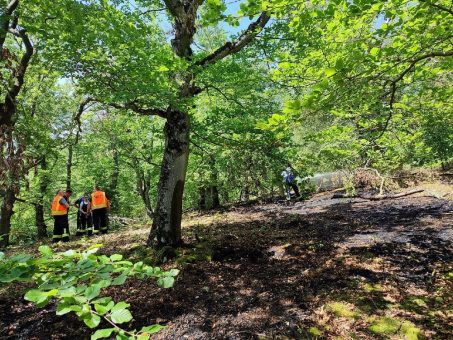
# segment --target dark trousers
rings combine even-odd
[[[100,232],[103,233],[107,233],[108,229],[108,225],[107,208],[98,208],[100,209],[96,209],[92,210],[93,226],[93,233],[96,234]]]
[[[68,216],[67,214],[65,215],[61,215],[53,216],[54,220],[53,241],[54,242],[62,241],[66,242],[69,241],[69,227]]]
[[[295,183],[291,182],[292,183],[285,183],[285,191],[287,191],[288,196],[290,193],[290,188],[292,188],[293,189],[296,196],[296,197],[300,197],[300,195],[298,187]]]
[[[86,234],[91,235],[92,233],[92,220],[91,215],[87,215],[79,211],[77,217],[77,235],[84,235]]]

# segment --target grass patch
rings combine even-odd
[[[382,317],[373,321],[371,325],[367,328],[374,333],[379,334],[396,334],[398,331],[400,327],[400,321],[397,320],[390,317]]]
[[[327,310],[333,313],[335,316],[339,317],[352,318],[357,318],[361,314],[356,311],[354,311],[354,306],[343,302],[333,302],[328,304],[327,305]]]
[[[364,284],[363,285],[363,289],[367,292],[382,292],[383,290],[382,286],[379,284],[374,284],[366,283]]]
[[[175,262],[179,265],[185,265],[190,263],[201,262],[208,262],[212,260],[212,246],[207,242],[202,242],[197,244],[195,248],[190,249],[186,250],[177,258]]]
[[[322,334],[322,333],[318,328],[314,327],[310,327],[309,329],[309,333],[313,336],[321,336]]]
[[[372,323],[368,328],[371,332],[376,334],[383,335],[398,335],[408,340],[417,340],[422,338],[421,330],[412,323],[408,321],[403,321],[390,317],[386,316],[375,319]]]

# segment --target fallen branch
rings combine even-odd
[[[414,190],[402,193],[391,195],[386,195],[368,196],[358,195],[348,196],[344,194],[337,194],[337,193],[332,196],[332,199],[337,198],[359,198],[367,200],[378,201],[376,200],[391,199],[398,198],[407,196],[422,192],[425,191],[422,189],[417,189],[419,190]]]

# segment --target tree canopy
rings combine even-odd
[[[281,186],[280,171],[290,162],[302,177],[318,172],[369,167],[388,173],[410,166],[445,166],[451,161],[453,150],[452,70],[453,50],[451,33],[453,14],[450,1],[345,1],[260,1],[226,2],[215,0],[135,0],[89,0],[85,1],[11,0],[2,2],[0,44],[2,49],[1,88],[1,165],[2,209],[0,223],[3,244],[31,236],[37,225],[38,236],[45,236],[50,202],[55,189],[69,187],[80,195],[98,183],[111,195],[113,213],[123,216],[145,216],[153,220],[148,245],[157,247],[179,245],[181,238],[181,216],[183,208],[207,208],[234,201],[276,194]]]

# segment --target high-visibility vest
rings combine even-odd
[[[52,205],[52,216],[65,215],[67,215],[68,211],[68,210],[64,204],[63,206],[60,202],[60,200],[64,197],[60,195],[56,195],[53,200]]]
[[[106,196],[105,192],[99,191],[95,191],[91,196],[92,199],[91,204],[91,209],[93,210],[102,208],[106,208],[108,205],[108,200]]]

